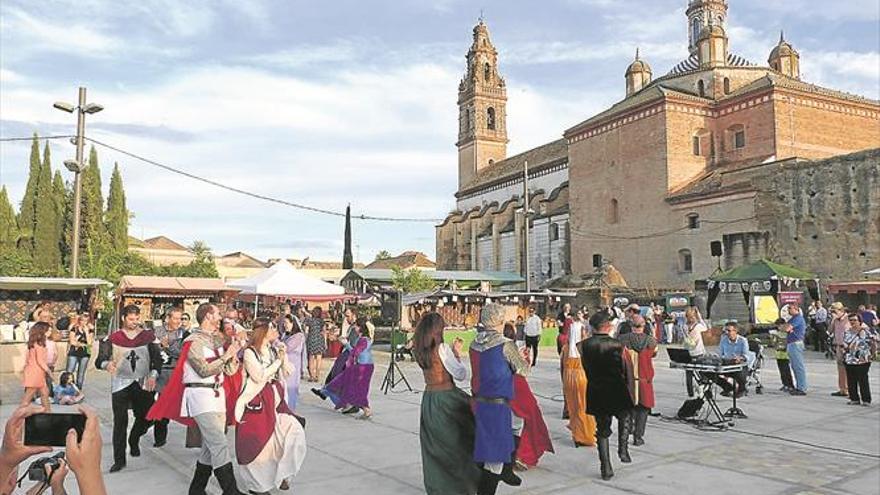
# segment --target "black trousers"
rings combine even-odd
[[[739,372],[717,375],[712,375],[712,380],[717,384],[725,391],[735,391],[727,379],[729,378],[733,378],[737,386],[736,391],[742,391],[746,389],[747,375],[747,370],[745,369]]]
[[[776,359],[777,365],[779,372],[781,381],[783,385],[791,389],[795,388],[789,361],[788,359]]]
[[[823,352],[827,346],[826,340],[827,336],[827,322],[823,322],[819,323],[814,323],[813,328],[813,338],[814,350]]]
[[[156,421],[153,422],[153,429],[154,441],[156,444],[160,444],[166,442],[167,438],[168,428],[170,421],[168,418]]]
[[[532,355],[533,353],[532,362],[533,367],[536,363],[538,352],[538,347],[540,340],[541,336],[525,336],[525,343],[526,347],[532,349]]]
[[[150,424],[146,419],[147,413],[154,401],[154,393],[143,390],[139,383],[135,382],[122,390],[112,393],[113,429],[113,441],[114,461],[123,464],[126,460],[126,435],[128,428],[128,409],[133,410],[135,420],[128,438],[129,445],[137,444],[140,438],[148,431]]]
[[[624,430],[626,422],[628,422],[630,412],[629,410],[625,410],[613,415],[597,415],[595,416],[597,424],[597,438],[609,438],[612,434],[612,419],[616,417],[617,419],[617,425],[619,430]]]
[[[855,401],[859,401],[865,403],[871,403],[872,400],[869,383],[869,371],[871,363],[855,365],[846,364],[845,367],[847,378],[848,391],[850,400]]]

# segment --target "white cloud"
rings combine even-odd
[[[737,7],[741,9],[746,8],[750,9],[770,11],[773,16],[788,16],[796,18],[805,18],[811,20],[817,19],[817,3],[822,3],[821,19],[831,21],[853,21],[868,22],[880,20],[880,3],[875,0],[847,0],[831,2],[818,2],[814,0],[752,0],[747,3]]]
[[[5,14],[0,21],[0,25],[11,39],[20,39],[20,45],[29,45],[30,50],[38,49],[57,52],[99,56],[117,51],[122,45],[121,41],[115,38],[104,34],[89,26],[72,22],[56,22],[40,19],[20,9],[10,7],[5,9]]]

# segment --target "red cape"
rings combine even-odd
[[[510,403],[513,413],[524,420],[521,438],[516,457],[528,466],[533,467],[537,465],[540,458],[545,452],[554,452],[548,429],[544,420],[542,412],[526,380],[523,376],[515,374],[513,379],[514,387],[514,398]]]
[[[185,342],[175,368],[167,384],[157,400],[147,413],[147,420],[171,419],[186,426],[195,426],[194,418],[181,416],[182,403],[185,387],[183,381],[183,369],[192,342]],[[223,385],[227,408],[226,412],[228,425],[236,424],[234,416],[234,406],[241,389],[241,370],[239,369],[235,374],[224,378]]]

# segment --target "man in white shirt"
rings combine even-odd
[[[540,341],[542,330],[542,320],[536,313],[535,307],[529,307],[529,316],[526,320],[524,329],[526,348],[532,349],[532,365],[535,367],[538,353],[538,346]]]

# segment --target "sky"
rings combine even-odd
[[[88,117],[85,135],[164,164],[254,193],[340,212],[350,203],[354,215],[440,219],[453,209],[457,181],[457,85],[463,74],[473,26],[482,12],[499,55],[499,68],[508,85],[509,156],[559,138],[565,129],[605,109],[625,96],[624,73],[637,48],[658,77],[687,56],[686,0],[482,0],[275,1],[271,0],[145,0],[134,2],[87,0],[0,1],[0,137],[73,134],[75,117],[51,108],[54,101],[76,102],[77,86],[88,87],[88,100],[102,104],[106,110]],[[185,245],[203,239],[218,255],[241,250],[262,259],[279,257],[342,260],[344,219],[295,209],[241,195],[182,177],[98,147],[105,195],[113,162],[121,167],[132,217],[129,234],[142,238],[165,235]],[[802,80],[880,99],[880,3],[876,0],[731,0],[727,25],[731,51],[763,66],[781,31],[801,54]],[[355,260],[369,263],[378,251],[420,250],[434,257],[434,222],[353,221]],[[29,142],[1,142],[0,177],[17,209],[27,180]],[[54,168],[75,155],[74,147],[64,139],[50,142]]]

